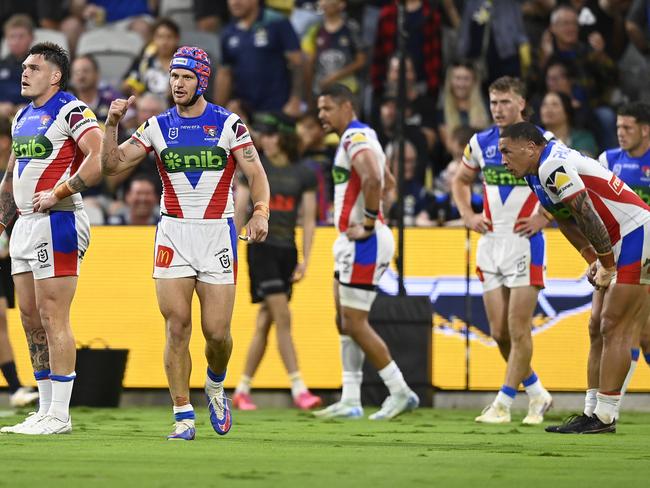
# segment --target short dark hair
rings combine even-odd
[[[494,91],[503,93],[511,91],[526,99],[526,91],[524,83],[520,79],[508,76],[502,76],[491,83],[489,87],[489,92]]]
[[[142,181],[143,182],[148,182],[153,187],[154,193],[158,194],[156,185],[156,181],[153,177],[148,174],[143,172],[139,172],[134,175],[130,180],[128,184],[127,193],[132,189],[134,183]]]
[[[650,125],[650,104],[640,101],[636,101],[625,104],[618,109],[617,115],[622,116],[629,116],[635,118],[637,123],[640,124]]]
[[[180,27],[175,21],[167,17],[163,17],[156,20],[152,26],[151,32],[154,34],[159,27],[165,27],[175,33],[176,37],[180,37]]]
[[[480,131],[472,127],[464,125],[460,125],[453,130],[451,134],[451,139],[455,141],[463,148],[469,143],[472,136]]]
[[[96,72],[99,72],[99,65],[95,57],[91,54],[84,54],[75,57],[75,61],[77,60],[84,59],[88,60],[91,64]]]
[[[336,83],[327,87],[321,91],[320,96],[328,96],[335,100],[339,104],[346,101],[350,102],[354,108],[355,104],[356,98],[352,91],[347,86],[340,83]]]
[[[59,82],[59,88],[62,90],[66,89],[69,77],[70,69],[70,63],[68,54],[66,50],[57,44],[50,42],[42,42],[31,47],[28,54],[33,55],[42,55],[45,60],[57,66],[61,72],[61,78]]]
[[[500,138],[509,138],[515,140],[531,141],[538,146],[546,145],[547,141],[537,126],[529,122],[518,122],[504,129],[500,134]]]

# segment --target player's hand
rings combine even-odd
[[[110,106],[108,114],[106,121],[106,126],[117,126],[126,113],[129,107],[133,105],[136,101],[136,97],[132,95],[127,100],[123,99],[117,99],[113,100]]]
[[[54,193],[54,189],[51,190],[38,192],[34,194],[33,200],[34,212],[45,213],[56,204],[59,200]]]
[[[479,233],[484,234],[488,231],[491,225],[491,221],[482,215],[482,214],[473,213],[463,218],[464,223],[467,228],[474,231]]]
[[[369,237],[374,233],[374,229],[370,231],[365,230],[364,227],[359,224],[354,224],[347,228],[346,234],[348,238],[353,241],[365,239]]]
[[[616,275],[617,270],[615,266],[607,268],[601,265],[599,265],[594,277],[595,287],[597,289],[603,289],[607,288],[610,284],[612,280]]]
[[[306,271],[306,264],[303,262],[297,264],[294,270],[291,279],[291,283],[295,283],[303,279],[305,275]]]
[[[268,232],[268,220],[260,215],[253,215],[246,225],[245,227],[247,235],[250,241],[257,242],[262,242],[266,239]]]
[[[514,229],[516,233],[522,236],[530,238],[530,237],[546,227],[549,221],[546,217],[538,213],[535,213],[529,217],[519,218],[515,223]]]
[[[598,265],[597,261],[594,261],[589,265],[587,273],[587,278],[589,282],[594,288],[598,289],[595,279],[596,273],[597,273]]]

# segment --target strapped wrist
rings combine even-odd
[[[608,252],[602,253],[596,252],[598,259],[604,268],[612,269],[616,267],[616,263],[613,251],[610,249]]]
[[[59,185],[55,188],[53,194],[58,198],[56,199],[61,200],[70,196],[76,192],[71,188],[69,184],[69,180],[66,180],[65,182]]]
[[[269,220],[270,214],[270,210],[268,204],[262,201],[261,201],[254,203],[254,208],[253,215],[257,215],[261,216],[267,220]]]

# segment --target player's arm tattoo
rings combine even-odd
[[[566,203],[580,229],[599,254],[604,254],[611,251],[611,241],[605,225],[593,207],[592,203],[586,192],[582,192],[570,201]]]
[[[5,174],[1,183],[0,184],[0,222],[7,226],[12,219],[13,219],[16,214],[17,210],[12,188],[13,180],[13,172],[8,170]]]
[[[44,328],[28,331],[27,332],[27,338],[33,370],[38,371],[44,370],[50,368],[49,355],[49,351],[47,342],[47,338]]]
[[[114,173],[111,172],[116,169],[119,163],[119,148],[117,142],[117,129],[114,127],[106,126],[104,133],[100,159],[101,165],[102,173],[110,175]]]
[[[245,161],[253,163],[257,160],[257,155],[252,145],[248,145],[250,146],[246,146],[243,150],[243,154]]]
[[[78,193],[84,191],[89,188],[88,187],[81,177],[81,176],[77,174],[77,175],[73,176],[69,181],[68,179],[68,184],[72,190]]]

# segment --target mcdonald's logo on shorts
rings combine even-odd
[[[159,245],[156,251],[156,256],[155,265],[156,267],[169,268],[173,258],[174,252],[170,247]]]

